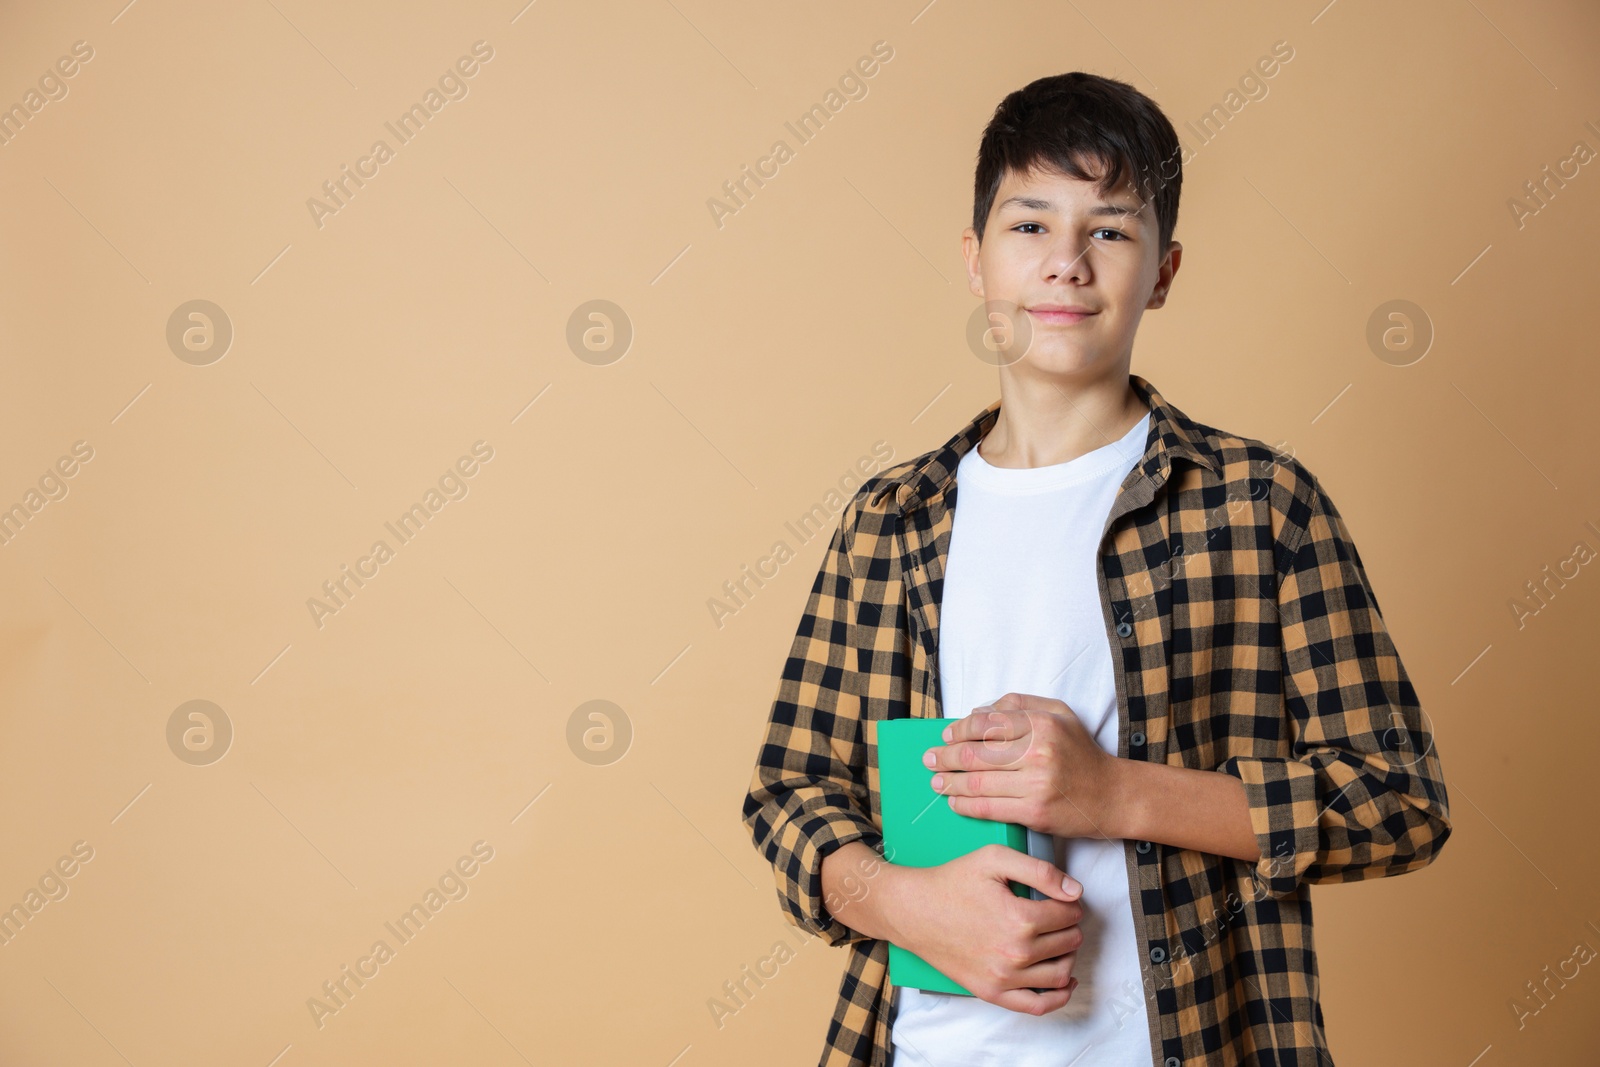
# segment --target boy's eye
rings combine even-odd
[[[1015,231],[1032,233],[1037,232],[1042,232],[1041,224],[1026,222],[1011,228]],[[1103,228],[1093,231],[1095,235],[1108,234],[1118,241],[1125,241],[1130,239],[1124,234],[1111,228]],[[1025,230],[1030,226],[1033,230]]]

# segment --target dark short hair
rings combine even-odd
[[[1022,174],[1035,170],[1059,171],[1079,180],[1098,180],[1101,195],[1108,195],[1128,181],[1142,201],[1153,204],[1158,224],[1158,253],[1164,252],[1176,226],[1182,177],[1181,145],[1170,121],[1150,98],[1124,82],[1078,71],[1040,78],[1006,96],[997,107],[981,138],[976,172],[973,226],[980,242],[1001,181],[1007,172]]]

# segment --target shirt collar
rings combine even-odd
[[[1163,398],[1153,385],[1138,375],[1129,374],[1130,386],[1150,408],[1151,418],[1146,446],[1138,467],[1159,485],[1167,479],[1173,458],[1181,458],[1220,475],[1221,460],[1206,439],[1205,429]],[[873,505],[893,491],[900,511],[909,511],[948,491],[962,457],[979,443],[997,421],[1002,402],[996,399],[965,425],[942,446],[910,462],[906,469],[886,478],[870,497]]]

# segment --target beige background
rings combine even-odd
[[[1600,949],[1592,684],[1600,571],[1587,565],[1519,629],[1510,601],[1583,542],[1600,550],[1600,485],[1593,462],[1593,250],[1600,237],[1600,164],[1589,163],[1520,227],[1507,202],[1581,140],[1600,150],[1600,16],[1586,3],[1256,4],[835,4],[777,8],[727,3],[215,4],[6,5],[0,42],[0,105],[19,101],[80,40],[94,55],[0,152],[0,508],[19,502],[78,440],[94,455],[0,552],[2,908],[21,901],[79,840],[94,853],[0,953],[0,1060],[7,1064],[813,1064],[845,958],[813,942],[720,1028],[707,1003],[791,930],[737,815],[779,672],[826,539],[801,544],[785,529],[879,440],[901,461],[937,445],[997,394],[996,373],[964,347],[971,298],[958,255],[981,127],[1004,94],[1042,75],[1080,68],[1128,80],[1163,105],[1192,151],[1177,233],[1186,254],[1168,307],[1145,317],[1133,368],[1202,422],[1294,447],[1344,511],[1439,741],[1457,831],[1436,864],[1414,875],[1315,893],[1329,1037],[1341,1064],[1584,1064],[1599,1038],[1600,975],[1588,966],[1519,1030],[1510,1002],[1583,943]],[[320,629],[306,605],[480,439],[494,457]],[[306,1006],[480,840],[494,857],[320,1029]],[[320,228],[306,205],[480,40],[494,57]],[[1437,334],[1423,359],[1403,368],[1377,358],[1364,337],[1374,309],[1395,298],[1419,304]],[[191,366],[167,347],[167,319],[194,298],[216,302],[235,329],[223,359]],[[196,767],[168,748],[167,722],[187,700],[218,704],[235,732],[224,758]],[[565,338],[575,308],[612,300],[633,324],[632,347],[609,366],[579,360]],[[595,767],[568,746],[568,720],[588,700],[613,701],[632,727],[624,759]],[[785,130],[881,39],[894,55],[808,145]],[[1294,57],[1206,144],[1190,129],[1280,40]],[[782,137],[796,155],[720,229],[706,203]],[[707,603],[783,538],[798,555],[719,629]]]

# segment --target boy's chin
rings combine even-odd
[[[1033,345],[1023,357],[1010,365],[1012,372],[1026,376],[1079,380],[1098,377],[1112,371],[1119,362],[1112,354],[1095,351],[1085,351],[1079,346],[1042,343],[1036,335]]]

